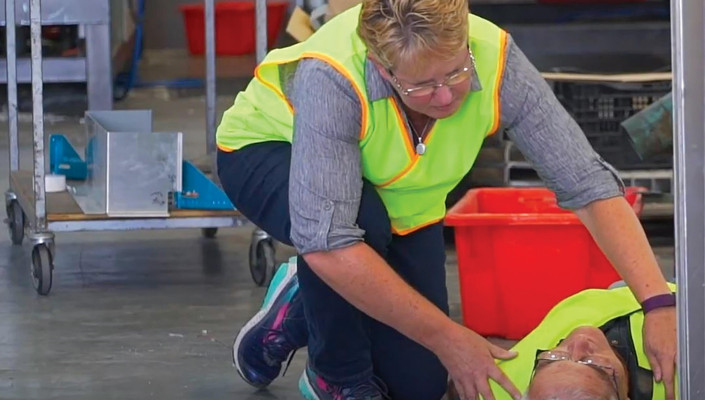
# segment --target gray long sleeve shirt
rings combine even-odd
[[[363,240],[364,232],[356,224],[362,188],[361,152],[359,146],[359,134],[361,126],[361,104],[350,82],[331,66],[317,59],[305,59],[300,62],[290,89],[292,104],[295,110],[289,191],[292,241],[300,254],[342,248]],[[547,186],[556,193],[560,206],[570,209],[578,209],[596,200],[619,196],[623,193],[623,185],[615,170],[595,153],[580,128],[560,104],[546,82],[510,37],[506,47],[505,67],[500,89],[500,130],[506,129],[510,138],[534,167]],[[373,101],[393,96],[394,90],[368,60],[366,68],[366,81],[369,101]],[[483,90],[474,78],[472,90]]]

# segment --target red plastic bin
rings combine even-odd
[[[558,207],[554,193],[544,188],[517,189],[513,188],[483,188],[470,190],[447,214],[444,224],[454,227],[459,273],[463,323],[481,335],[520,339],[536,327],[551,308],[567,297],[587,288],[606,288],[620,278],[579,219],[571,212]],[[641,188],[627,188],[625,196],[638,216],[642,210]]]
[[[215,3],[215,15],[216,55],[239,55],[253,53],[255,49],[255,5],[253,1],[230,1]],[[205,18],[204,5],[200,3],[194,3],[180,6],[184,21],[189,51],[194,55],[201,55],[205,53]],[[288,2],[267,2],[268,46],[272,48],[282,27],[288,5]]]
[[[639,3],[647,0],[539,0],[540,3],[563,4],[613,4],[634,3]]]

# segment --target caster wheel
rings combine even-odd
[[[273,243],[271,240],[265,239],[266,240],[253,241],[250,247],[249,262],[250,270],[253,281],[259,286],[264,286],[268,284],[273,276],[275,265],[275,251]]]
[[[21,245],[23,241],[24,237],[24,233],[25,217],[23,212],[18,202],[16,201],[11,201],[6,208],[8,220],[8,224],[9,232],[11,240],[14,245]]]
[[[49,294],[52,285],[53,265],[53,257],[48,246],[45,244],[38,244],[32,248],[32,264],[31,275],[33,285],[38,294],[45,296]]]
[[[218,228],[202,228],[202,233],[203,237],[210,239],[215,238],[216,235],[218,231]]]

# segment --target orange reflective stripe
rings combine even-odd
[[[388,181],[382,183],[377,187],[384,187],[389,186],[403,177],[417,164],[420,159],[420,155],[416,154],[415,150],[411,142],[411,138],[404,121],[399,107],[395,99],[392,97],[392,103],[394,107],[398,121],[400,127],[403,135],[405,136],[404,143],[411,160],[411,161],[399,174]],[[423,143],[429,143],[436,126],[435,122],[424,139]]]
[[[415,166],[419,159],[418,155],[416,155],[408,165],[396,176],[388,181],[376,186],[382,188],[390,185],[402,178],[404,176]]]
[[[390,99],[394,109],[398,124],[400,126],[403,137],[404,144],[408,154],[413,159],[415,152],[413,148],[413,144],[411,142],[411,136],[406,124],[400,108],[395,98],[391,97]]]
[[[435,130],[437,121],[437,120],[432,122],[430,130],[427,132],[426,136],[423,141],[423,143],[427,144],[430,143],[432,137],[436,129]]]
[[[367,107],[368,108],[367,102],[356,82],[345,67],[333,58],[325,54],[314,52],[306,52],[301,55],[301,58],[310,57],[319,59],[327,63],[332,66],[347,79],[350,81],[360,101],[362,115],[361,118],[361,125],[359,137],[362,142],[366,134],[368,113]]]
[[[222,151],[224,152],[228,152],[228,153],[236,151],[236,149],[231,148],[223,146],[224,145],[218,144],[217,143],[217,148]]]
[[[286,104],[291,114],[293,114],[293,108],[287,97],[283,93],[281,90],[266,80],[261,76],[261,68],[265,66],[273,65],[277,66],[294,60],[288,61],[280,61],[268,63],[263,63],[256,67],[255,72],[255,77],[264,85],[271,90],[275,92],[278,97]]]
[[[392,226],[392,232],[395,234],[403,236],[414,232],[423,228],[434,224],[442,220],[444,218],[439,218],[430,221],[426,223],[410,228],[409,228],[402,230],[398,230]]]
[[[491,136],[498,130],[500,123],[500,92],[501,82],[505,66],[507,35],[506,31],[500,30],[500,38],[498,70],[495,83],[494,104],[494,123],[487,136]]]

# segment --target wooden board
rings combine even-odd
[[[51,222],[58,221],[83,221],[96,220],[119,219],[121,218],[110,217],[104,214],[84,214],[71,195],[67,191],[56,193],[47,193],[47,199],[46,203],[47,213],[47,221]],[[34,197],[32,172],[28,171],[18,171],[11,173],[11,186],[18,196],[28,201],[33,207],[34,201]],[[233,210],[190,210],[172,209],[170,212],[170,218],[199,218],[222,217],[242,217],[241,212]],[[24,210],[26,214],[33,214],[34,210]],[[128,217],[127,219],[133,219],[136,217]]]
[[[589,74],[567,73],[542,73],[544,79],[552,81],[570,81],[593,82],[623,82],[627,83],[632,82],[647,82],[668,81],[672,80],[672,72],[662,72],[660,73],[643,73],[621,74]]]

